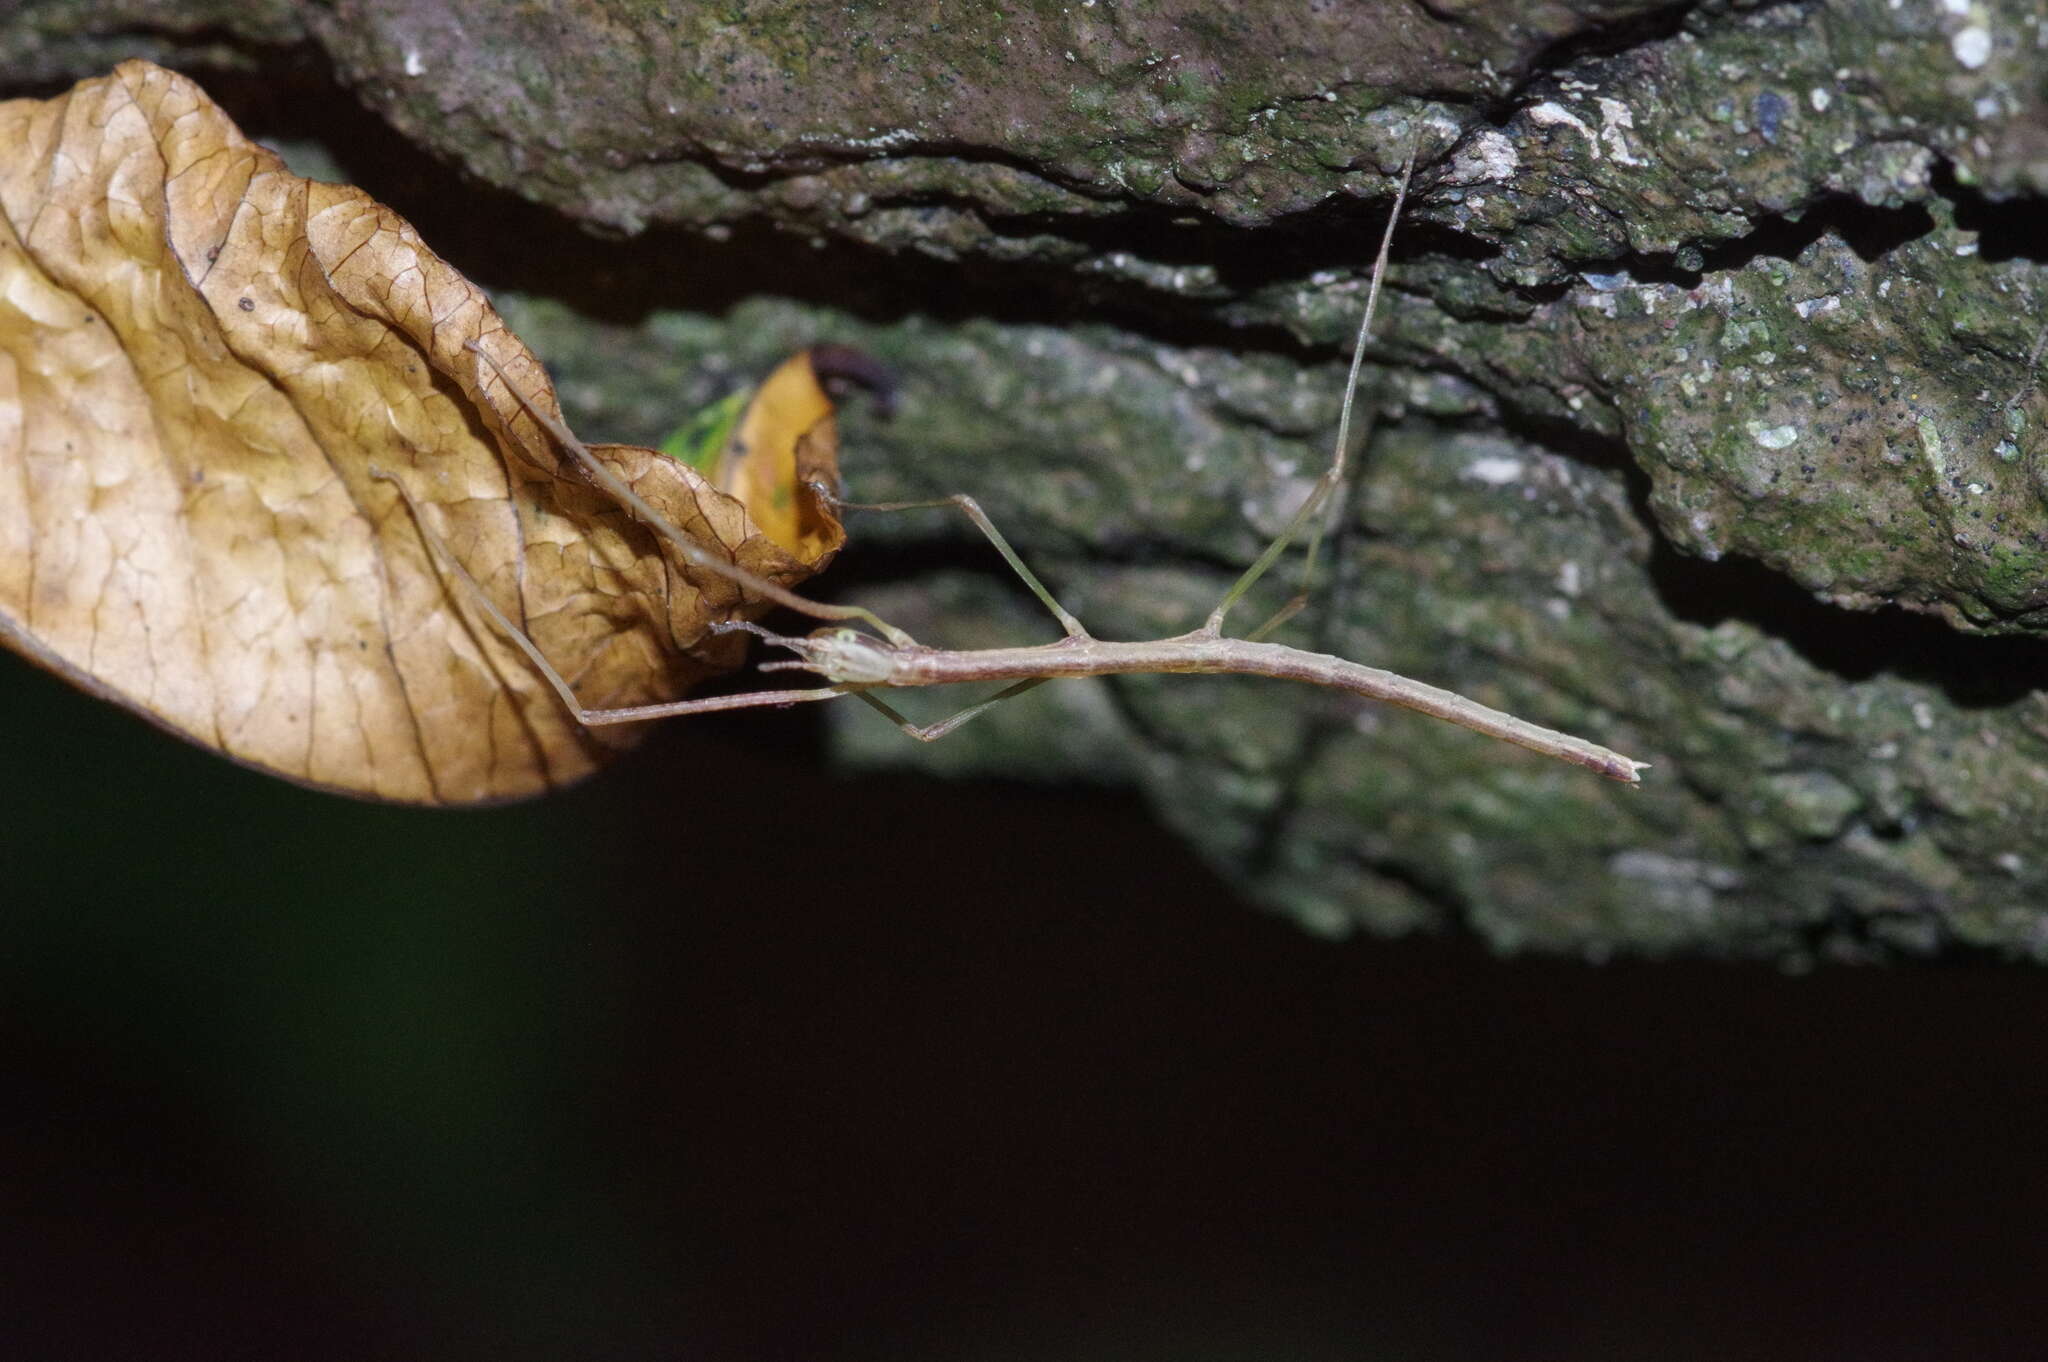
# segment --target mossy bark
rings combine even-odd
[[[478,178],[595,228],[642,236],[607,263],[529,215],[485,272],[590,434],[646,440],[735,377],[815,338],[862,345],[905,376],[899,417],[849,419],[847,465],[862,500],[971,491],[1097,633],[1136,638],[1188,628],[1284,518],[1328,456],[1346,343],[1394,173],[1414,137],[1424,154],[1368,394],[1378,419],[1330,579],[1297,636],[1592,737],[1656,764],[1633,792],[1433,724],[1271,684],[1184,677],[1047,688],[926,749],[849,712],[839,734],[848,761],[1138,782],[1173,824],[1256,895],[1320,930],[1468,927],[1504,949],[1850,955],[1965,945],[2048,956],[2048,706],[2033,689],[2048,672],[2048,400],[2037,390],[2048,298],[2031,224],[2048,185],[2048,115],[2033,67],[2045,20],[2030,4],[1617,4],[1243,6],[995,5],[952,19],[793,0],[723,6],[551,5],[480,26],[452,6],[366,1],[254,8],[30,4],[0,35],[15,80],[56,80],[137,49],[302,73],[313,50],[402,134]],[[1048,637],[1050,627],[956,523],[934,514],[858,521],[845,592],[888,603],[921,637],[968,644]],[[452,175],[437,214],[463,214]],[[656,277],[604,283],[627,261]]]

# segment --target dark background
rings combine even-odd
[[[476,814],[359,805],[239,770],[9,659],[0,668],[9,721],[0,757],[0,1045],[10,1090],[0,1122],[0,1353],[10,1357],[674,1357],[696,1359],[1973,1358],[2038,1356],[2047,1202],[2041,975],[2015,966],[1830,969],[1792,979],[1764,966],[1492,960],[1464,943],[1317,942],[1236,902],[1130,801],[1103,794],[821,776],[809,721],[784,716],[672,724],[616,771],[562,798]]]

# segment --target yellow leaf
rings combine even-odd
[[[791,358],[775,370],[754,395],[711,475],[714,484],[744,502],[767,537],[801,559],[829,553],[838,544],[839,525],[814,498],[797,495],[811,481],[836,478],[836,452],[822,447],[814,433],[832,418],[833,404],[820,385],[808,352]]]
[[[435,533],[594,707],[657,703],[738,662],[739,639],[707,635],[711,622],[761,613],[728,579],[665,557],[655,539],[576,473],[490,365],[465,348],[473,341],[540,410],[559,411],[545,372],[470,283],[423,245],[405,221],[355,188],[305,181],[250,141],[189,80],[139,61],[55,98],[0,103],[0,636],[22,653],[204,745],[294,780],[387,799],[448,804],[524,796],[583,776],[634,730],[584,731],[518,653],[445,582],[390,474],[400,480]],[[806,489],[746,472],[735,500],[677,461],[631,446],[596,446],[596,453],[673,524],[760,576],[790,586],[824,565],[842,541],[839,525]],[[837,460],[830,413],[802,396],[787,466],[832,484]]]

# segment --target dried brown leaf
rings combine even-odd
[[[439,571],[397,489],[372,470],[399,477],[434,531],[594,707],[660,702],[736,662],[738,639],[706,635],[709,622],[760,612],[728,579],[665,558],[653,537],[573,472],[497,375],[464,347],[476,342],[541,410],[559,410],[544,371],[473,286],[423,245],[407,222],[357,189],[300,179],[251,141],[188,79],[134,60],[51,100],[0,103],[0,637],[35,660],[195,741],[297,781],[393,800],[448,804],[525,796],[583,776],[634,730],[587,731]],[[654,450],[598,445],[600,456],[676,526],[759,575],[787,586],[820,568],[841,543],[838,523],[810,505],[792,554],[764,534],[743,504]],[[829,406],[797,444],[811,473],[834,474]]]

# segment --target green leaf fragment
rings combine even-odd
[[[711,474],[727,446],[753,395],[752,389],[740,389],[696,412],[661,442],[659,451],[707,475]]]

